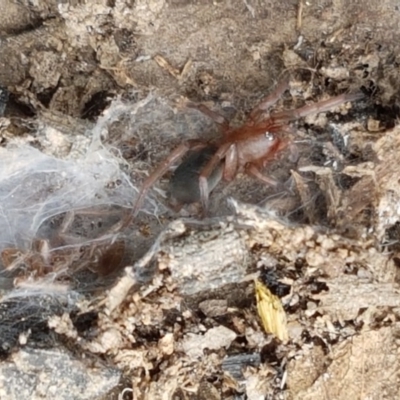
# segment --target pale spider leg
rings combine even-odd
[[[331,98],[327,100],[312,104],[304,106],[300,108],[291,110],[283,111],[271,114],[271,120],[276,124],[287,122],[299,119],[308,115],[311,114],[329,111],[331,109],[344,103],[359,100],[365,97],[364,93],[358,92],[360,93],[344,94]]]
[[[129,226],[133,219],[133,216],[130,210],[125,210],[124,214],[119,221],[110,227],[104,235],[100,238],[98,242],[101,243],[102,238],[109,240],[111,235],[115,235],[121,232],[121,231]],[[114,244],[114,242],[117,237],[115,236],[111,243],[112,244]]]
[[[168,169],[186,153],[190,150],[199,150],[207,146],[206,144],[195,141],[188,141],[181,144],[156,168],[144,182],[135,203],[131,214],[129,218],[124,222],[123,227],[126,227],[131,222],[132,218],[136,217],[142,206],[147,193],[151,186],[168,171]]]
[[[77,211],[68,211],[65,215],[63,220],[55,235],[48,241],[51,246],[51,251],[56,251],[65,245],[73,245],[80,244],[81,240],[69,235],[66,233],[73,223],[75,218],[75,214],[87,216],[101,216],[105,215],[110,216],[117,213],[117,212],[108,211],[106,214],[102,211],[84,209]],[[116,233],[111,229],[109,234]],[[42,250],[40,253],[43,254]]]
[[[202,205],[204,214],[207,213],[208,207],[209,190],[208,185],[208,179],[218,164],[218,163],[222,161],[229,150],[231,146],[235,146],[235,144],[230,143],[226,143],[221,146],[210,160],[203,169],[200,174],[199,179],[200,192],[201,200]],[[230,167],[226,163],[224,169]]]
[[[61,234],[61,235],[67,232],[67,231],[70,227],[74,221],[75,217],[75,212],[73,211],[68,211],[65,215],[63,220],[59,229],[59,234]]]
[[[62,248],[65,244],[71,244],[73,241],[67,234],[68,229],[71,227],[75,219],[75,211],[71,210],[66,213],[60,226],[56,232],[57,233],[48,240],[47,240],[49,247],[48,254],[44,257],[46,260],[50,258],[50,254],[55,253]],[[76,239],[75,240],[75,244],[77,244]]]
[[[245,169],[246,173],[251,176],[261,181],[265,184],[269,186],[276,186],[278,183],[275,179],[267,177],[261,173],[256,165],[252,164],[248,164]]]
[[[97,238],[95,242],[93,242],[91,246],[99,247],[102,243],[103,239],[109,241],[112,236],[115,236],[109,244],[113,244],[116,239],[116,235],[124,229],[130,224],[131,220],[131,215],[130,210],[123,210],[121,219],[109,228],[101,237]],[[61,229],[58,235],[59,238],[63,239],[65,244],[78,244],[81,240],[65,234],[66,231],[69,227],[73,221],[74,214],[70,215],[67,214],[62,224],[63,229]],[[79,215],[91,215],[98,216],[107,215],[108,217],[117,215],[118,217],[121,213],[118,211],[109,211],[105,213],[101,211],[93,210],[88,210],[84,209],[79,211]],[[68,216],[67,223],[65,222]]]
[[[218,113],[213,111],[206,106],[202,104],[198,104],[190,102],[189,101],[186,105],[190,108],[196,109],[201,112],[205,115],[207,116],[217,124],[220,130],[223,134],[226,134],[229,130],[229,123],[227,119],[225,117]]]
[[[285,91],[289,89],[289,84],[286,80],[279,83],[273,92],[261,100],[261,102],[250,112],[249,119],[255,123],[258,122],[258,118],[261,116],[264,111],[266,111],[279,100]]]
[[[238,158],[237,147],[236,145],[232,145],[229,149],[225,156],[225,159],[223,175],[224,180],[228,181],[228,182],[232,181],[237,171],[238,167]]]

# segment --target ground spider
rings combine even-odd
[[[151,174],[145,181],[140,191],[132,212],[132,218],[136,217],[144,201],[146,194],[153,184],[166,173],[168,169],[190,151],[192,155],[176,171],[175,186],[176,190],[181,191],[178,196],[183,203],[190,203],[200,200],[204,213],[207,212],[210,193],[222,177],[226,181],[231,181],[240,172],[245,172],[269,185],[275,185],[276,181],[263,175],[260,170],[282,150],[289,144],[283,133],[290,131],[288,123],[311,114],[323,112],[347,102],[358,100],[365,96],[360,92],[340,95],[318,103],[308,105],[295,109],[267,114],[268,109],[275,104],[289,87],[288,82],[284,81],[277,86],[274,92],[263,99],[251,112],[245,124],[237,128],[231,127],[226,119],[203,105],[194,104],[189,102],[187,106],[195,108],[211,118],[219,127],[223,137],[213,142],[206,142],[198,140],[188,140],[179,145]],[[187,178],[187,184],[186,189],[183,181]],[[184,167],[188,171],[185,175]]]

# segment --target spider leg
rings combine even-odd
[[[214,121],[219,127],[219,128],[224,135],[229,129],[229,123],[227,119],[223,116],[213,111],[206,106],[202,104],[198,104],[191,102],[187,102],[186,106],[190,108],[196,109],[204,114]]]
[[[232,181],[237,171],[238,167],[238,159],[237,146],[235,145],[231,145],[228,150],[225,156],[225,159],[223,175],[224,180],[228,181],[228,182]]]
[[[304,106],[300,108],[296,109],[279,112],[271,114],[271,120],[275,123],[283,123],[299,119],[308,115],[316,113],[324,112],[328,111],[333,108],[347,102],[350,102],[364,98],[366,96],[361,92],[357,92],[359,93],[344,94],[331,98],[327,100],[312,104]]]
[[[259,180],[265,184],[269,186],[277,186],[278,182],[272,178],[267,177],[261,173],[257,166],[254,164],[248,164],[246,167],[246,173],[251,176]]]
[[[262,99],[260,103],[252,110],[250,114],[249,119],[254,122],[258,122],[259,119],[264,111],[266,111],[273,105],[278,101],[285,91],[289,88],[289,84],[287,80],[283,80],[285,81],[280,82],[272,93]]]
[[[221,146],[207,164],[201,172],[199,177],[199,181],[201,201],[203,209],[203,213],[207,213],[208,208],[209,190],[208,179],[213,171],[226,155],[230,149],[230,147],[235,146],[234,144],[230,143],[226,143]]]
[[[65,234],[67,231],[71,226],[74,221],[75,217],[75,212],[73,211],[68,211],[65,215],[60,227],[59,232],[61,234]]]
[[[132,219],[136,217],[139,211],[143,204],[145,198],[148,191],[154,183],[166,173],[168,169],[186,153],[190,150],[199,150],[207,146],[205,144],[198,141],[186,141],[180,145],[163,161],[159,165],[150,175],[144,182],[142,187],[139,193],[135,203],[131,214],[127,221],[123,222],[125,227],[130,223]]]

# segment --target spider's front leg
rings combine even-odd
[[[186,103],[186,107],[198,110],[199,111],[208,117],[215,122],[218,126],[222,134],[226,135],[230,130],[229,122],[228,121],[225,117],[218,113],[213,111],[206,106],[202,104],[197,104],[189,101]]]
[[[296,109],[279,112],[271,114],[271,119],[275,124],[286,123],[305,117],[309,115],[328,111],[344,103],[359,100],[365,98],[365,95],[361,92],[357,92],[355,93],[343,94],[320,102],[304,106],[300,108]]]
[[[206,165],[200,174],[199,179],[200,192],[201,202],[203,210],[203,214],[206,215],[208,210],[209,200],[209,193],[210,193],[208,181],[214,170],[219,167],[219,165],[229,152],[232,146],[235,146],[235,144],[229,142],[220,146],[218,150]],[[232,163],[227,163],[225,159],[224,171],[223,173],[225,178],[227,169],[232,168]],[[234,165],[237,165],[237,159],[236,162]],[[228,172],[231,174],[231,171]]]
[[[164,175],[172,165],[178,161],[190,150],[196,151],[202,149],[207,146],[207,145],[198,141],[187,141],[178,146],[166,159],[159,164],[159,165],[150,175],[144,182],[133,207],[131,215],[129,219],[129,224],[132,219],[136,217],[142,206],[145,198],[148,191],[154,183]],[[124,226],[127,226],[127,222],[125,222]]]
[[[249,119],[253,124],[259,122],[262,118],[263,113],[266,111],[280,99],[285,91],[289,89],[289,84],[287,80],[284,80],[279,83],[273,92],[261,100],[261,102],[252,110],[250,114]]]
[[[200,203],[201,199],[199,181],[200,173],[215,154],[218,149],[218,146],[211,144],[200,150],[189,152],[185,159],[175,170],[170,179],[168,189],[169,199],[169,203],[177,212],[181,209],[183,205],[187,204]],[[209,194],[215,188],[221,179],[223,174],[223,166],[219,164],[207,179]]]

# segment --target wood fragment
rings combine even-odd
[[[296,30],[299,31],[301,30],[302,24],[302,16],[304,7],[304,3],[303,0],[299,0],[297,11],[297,17]]]
[[[181,74],[180,72],[179,80],[183,80],[188,74],[190,70],[192,67],[193,63],[191,59],[187,59],[189,60],[187,61],[182,69]]]
[[[333,224],[335,224],[337,219],[337,212],[341,204],[342,196],[341,192],[336,185],[334,179],[332,170],[329,168],[320,168],[316,173],[316,180],[321,190],[325,197],[327,205],[327,216],[329,221]]]
[[[315,205],[313,200],[314,196],[309,186],[306,182],[304,177],[297,173],[296,171],[292,170],[291,173],[295,182],[297,190],[298,190],[305,213],[311,224],[316,223],[315,209]]]

